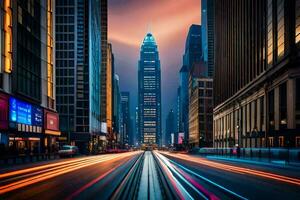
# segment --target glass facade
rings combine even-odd
[[[279,59],[284,55],[285,47],[284,45],[285,41],[285,30],[284,13],[284,0],[277,0],[277,55]]]
[[[101,84],[100,80],[101,76],[100,65],[101,67],[101,32],[98,30],[101,30],[101,1],[90,1],[89,8],[89,85],[90,83],[89,90],[89,104],[90,110],[89,108],[90,118],[90,131],[93,133],[100,133],[101,128],[100,117],[100,93],[101,87],[100,89]],[[107,51],[107,49],[104,50]]]
[[[140,56],[138,74],[138,81],[139,115],[139,125],[140,137],[141,143],[152,144],[156,144],[161,145],[161,79],[160,64],[159,55],[156,43],[152,34],[148,33],[144,39],[141,49]]]
[[[273,0],[268,0],[267,3],[267,59],[268,65],[272,65],[273,59]]]

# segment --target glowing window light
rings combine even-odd
[[[5,0],[4,3],[4,12],[5,10],[4,19],[4,52],[5,56],[4,63],[4,71],[7,73],[11,73],[12,71],[12,14],[11,1],[9,0]]]

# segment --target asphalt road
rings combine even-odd
[[[300,170],[287,168],[278,168],[270,166],[253,165],[249,164],[233,162],[228,162],[208,159],[192,155],[176,153],[162,152],[157,151],[149,152],[136,151],[132,152],[65,159],[22,166],[0,170],[0,199],[41,199],[45,200],[50,199],[108,199],[114,197],[121,199],[240,199],[300,199]],[[131,189],[137,191],[135,192],[130,192]],[[122,194],[127,191],[127,196]]]

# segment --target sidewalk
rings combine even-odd
[[[245,163],[250,164],[260,165],[285,168],[296,170],[300,170],[300,163],[296,162],[289,162],[289,163],[284,160],[271,160],[264,158],[258,158],[254,157],[250,158],[238,158],[233,156],[229,157],[230,156],[223,156],[214,155],[210,156],[206,156],[207,159],[218,160],[228,161]]]
[[[12,156],[0,157],[0,169],[1,169],[14,166],[28,164],[33,163],[37,163],[45,161],[55,160],[59,159],[59,158],[58,154],[34,154],[32,155],[28,155]]]

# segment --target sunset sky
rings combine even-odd
[[[178,72],[182,65],[182,56],[184,51],[185,40],[190,24],[200,24],[201,20],[200,18],[201,4],[200,0],[109,0],[108,21],[108,38],[113,47],[113,52],[115,56],[115,64],[116,72],[119,74],[121,91],[129,91],[131,96],[131,115],[134,116],[134,109],[137,104],[137,74],[140,46],[144,37],[149,30],[152,32],[157,42],[161,61],[162,85],[162,123],[165,128],[165,118],[168,111],[172,108],[176,111],[176,96],[179,79]]]

